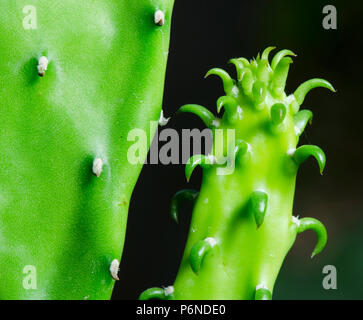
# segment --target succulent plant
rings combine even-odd
[[[199,105],[185,105],[178,111],[195,113],[212,130],[214,143],[210,155],[193,155],[185,167],[186,178],[189,180],[195,168],[201,165],[203,172],[203,179],[200,193],[189,189],[178,192],[172,200],[171,211],[172,217],[177,221],[179,204],[184,200],[195,201],[188,239],[180,267],[174,285],[166,288],[152,288],[141,294],[140,299],[160,298],[169,299],[271,299],[276,278],[286,255],[295,241],[297,235],[306,230],[315,230],[318,240],[311,256],[321,253],[327,241],[327,234],[324,225],[314,218],[299,218],[292,215],[296,176],[300,165],[311,156],[315,158],[322,174],[325,166],[325,154],[319,147],[312,145],[297,146],[301,135],[313,115],[309,110],[300,110],[307,93],[314,88],[323,87],[335,91],[330,83],[322,79],[312,79],[300,85],[294,93],[289,95],[285,93],[286,81],[294,53],[288,49],[277,52],[270,64],[268,55],[275,47],[270,47],[251,61],[244,58],[229,60],[237,69],[237,80],[233,80],[227,72],[218,68],[210,70],[206,76],[215,75],[222,79],[225,95],[217,100],[217,111],[225,110],[222,118],[217,118],[207,109]]]
[[[149,121],[160,119],[165,72],[168,52],[173,0],[151,0],[85,1],[75,0],[51,1],[41,0],[25,1],[2,0],[0,6],[0,105],[2,116],[0,143],[0,299],[110,299],[123,248],[130,197],[144,161],[132,165],[126,157],[131,143],[128,134],[134,127],[144,130],[148,136],[148,147],[152,138]],[[139,157],[145,160],[147,150]]]

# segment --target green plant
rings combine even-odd
[[[127,158],[127,152],[132,142],[128,140],[128,133],[135,127],[150,133],[150,120],[158,120],[161,112],[162,97],[168,50],[173,0],[149,0],[87,1],[73,0],[51,1],[41,0],[25,1],[2,0],[0,6],[0,104],[2,116],[0,143],[0,299],[106,299],[110,298],[118,270],[119,261],[122,253],[130,197],[143,163],[131,164]],[[148,145],[152,137],[148,133]],[[141,157],[146,158],[147,149]]]
[[[319,147],[311,145],[297,147],[300,136],[308,122],[312,121],[312,112],[308,110],[299,110],[307,93],[313,88],[324,87],[334,91],[330,83],[321,79],[313,79],[304,83],[291,95],[285,94],[285,85],[294,52],[283,50],[277,53],[270,64],[268,58],[273,47],[269,47],[255,59],[250,61],[240,58],[231,60],[237,70],[237,81],[233,80],[226,71],[218,68],[210,70],[206,76],[216,75],[222,78],[225,94],[216,101],[218,113],[224,106],[225,112],[221,119],[215,117],[210,111],[199,105],[184,105],[179,112],[191,112],[199,116],[213,132],[213,150],[208,156],[194,154],[187,164],[185,172],[188,180],[196,166],[200,165],[203,170],[203,179],[200,193],[190,190],[180,191],[172,200],[171,212],[174,219],[178,217],[178,206],[184,198],[195,202],[189,235],[181,265],[173,287],[167,289],[153,288],[143,292],[139,299],[161,298],[168,299],[271,299],[275,281],[285,256],[293,244],[297,234],[309,229],[315,230],[317,237],[317,242],[312,256],[321,252],[327,241],[326,230],[322,223],[312,218],[297,219],[292,214],[296,175],[300,164],[312,155],[317,160],[321,174],[325,166],[325,155]],[[232,130],[232,139],[228,139],[228,129]],[[221,135],[218,129],[224,129]]]

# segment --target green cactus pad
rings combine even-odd
[[[2,116],[0,143],[0,299],[110,299],[122,252],[130,197],[143,163],[132,165],[127,158],[127,152],[133,141],[128,141],[128,133],[135,128],[144,129],[150,145],[150,121],[158,121],[161,111],[165,71],[168,52],[173,0],[145,0],[91,1],[69,0],[56,1],[36,0],[1,0],[0,7],[0,104]]]

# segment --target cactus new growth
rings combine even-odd
[[[297,147],[300,136],[308,122],[312,121],[312,111],[300,109],[306,95],[312,88],[323,87],[335,91],[330,83],[321,79],[313,79],[302,84],[293,94],[287,95],[284,91],[289,69],[294,53],[288,50],[279,51],[269,64],[269,54],[274,48],[270,47],[251,61],[241,58],[229,60],[237,68],[237,81],[233,80],[227,72],[218,68],[210,70],[206,76],[217,75],[222,79],[225,95],[218,99],[217,104],[218,113],[224,106],[225,111],[222,118],[217,118],[209,111],[200,105],[184,105],[179,112],[191,112],[199,116],[213,132],[213,149],[208,156],[194,155],[186,165],[186,176],[188,180],[196,166],[201,165],[203,172],[203,179],[200,193],[191,190],[179,191],[172,201],[171,212],[174,219],[178,218],[178,206],[184,198],[195,202],[188,239],[180,268],[173,287],[172,296],[167,294],[164,289],[153,288],[146,291],[139,297],[143,299],[158,298],[191,299],[271,299],[275,281],[284,259],[299,233],[309,229],[316,231],[317,241],[312,256],[322,252],[327,240],[327,233],[322,223],[312,218],[299,218],[292,215],[296,176],[300,165],[310,156],[315,157],[321,174],[325,166],[325,155],[319,147],[311,145]],[[232,148],[229,148],[227,134],[229,128],[234,131]],[[224,163],[226,158],[230,160],[227,169]],[[223,129],[223,135],[217,133],[218,129]]]
[[[131,164],[127,158],[127,151],[132,142],[128,140],[128,133],[135,127],[150,133],[150,120],[158,121],[160,116],[171,23],[171,17],[174,0],[111,0],[90,1],[70,0],[54,1],[38,0],[28,1],[1,0],[0,7],[0,104],[2,117],[0,143],[0,299],[106,299],[110,298],[118,270],[122,252],[130,197],[143,163]],[[152,137],[148,136],[148,146]]]

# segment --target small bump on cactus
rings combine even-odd
[[[111,262],[110,269],[110,273],[113,279],[117,281],[119,280],[118,274],[119,270],[119,261],[116,259],[115,259]]]
[[[45,73],[47,70],[49,62],[47,57],[43,56],[39,58],[37,69],[38,71],[38,75],[42,77],[44,77]]]
[[[200,155],[195,155],[190,158],[187,163],[185,169],[185,175],[188,183],[194,170],[197,166],[202,166],[200,167],[205,168],[213,166],[216,162],[216,157],[212,155],[207,156],[199,154]]]
[[[93,172],[96,177],[100,177],[101,174],[103,169],[103,163],[102,159],[98,158],[96,158],[93,163],[92,170]]]
[[[316,233],[317,239],[317,244],[316,244],[312,254],[311,257],[312,258],[321,252],[324,248],[327,242],[327,232],[325,226],[318,220],[314,218],[304,218],[300,220],[299,219],[297,233],[299,234],[307,230],[312,230]]]
[[[139,300],[148,300],[152,299],[167,300],[173,300],[174,298],[173,294],[174,292],[174,288],[173,286],[169,286],[165,288],[154,287],[146,290],[139,296]]]
[[[177,224],[179,221],[179,208],[182,203],[182,202],[189,201],[193,203],[195,202],[199,194],[199,192],[195,190],[191,189],[185,189],[176,193],[173,197],[171,201],[170,212],[173,219]]]
[[[157,10],[154,15],[154,23],[159,26],[163,26],[165,23],[165,15],[163,11],[159,10]]]
[[[190,255],[190,264],[193,271],[194,271],[197,275],[201,267],[204,257],[214,248],[217,243],[215,239],[210,237],[196,243],[191,250]]]
[[[325,168],[326,158],[324,153],[320,147],[312,145],[305,145],[300,147],[293,152],[292,157],[297,164],[298,166],[302,163],[306,161],[308,157],[313,156],[316,160],[318,163],[320,171],[320,174],[323,174],[324,168]]]
[[[272,300],[272,295],[269,289],[263,285],[258,285],[256,288],[256,290],[254,300]]]
[[[204,123],[208,128],[218,127],[218,122],[216,122],[216,118],[209,110],[202,106],[194,104],[189,104],[181,107],[177,112],[178,113],[185,113],[187,112],[192,113],[198,116]]]
[[[265,192],[261,191],[256,191],[251,195],[250,202],[250,206],[251,206],[250,210],[254,216],[257,227],[258,228],[261,226],[264,220],[267,207],[268,200],[268,196]]]

